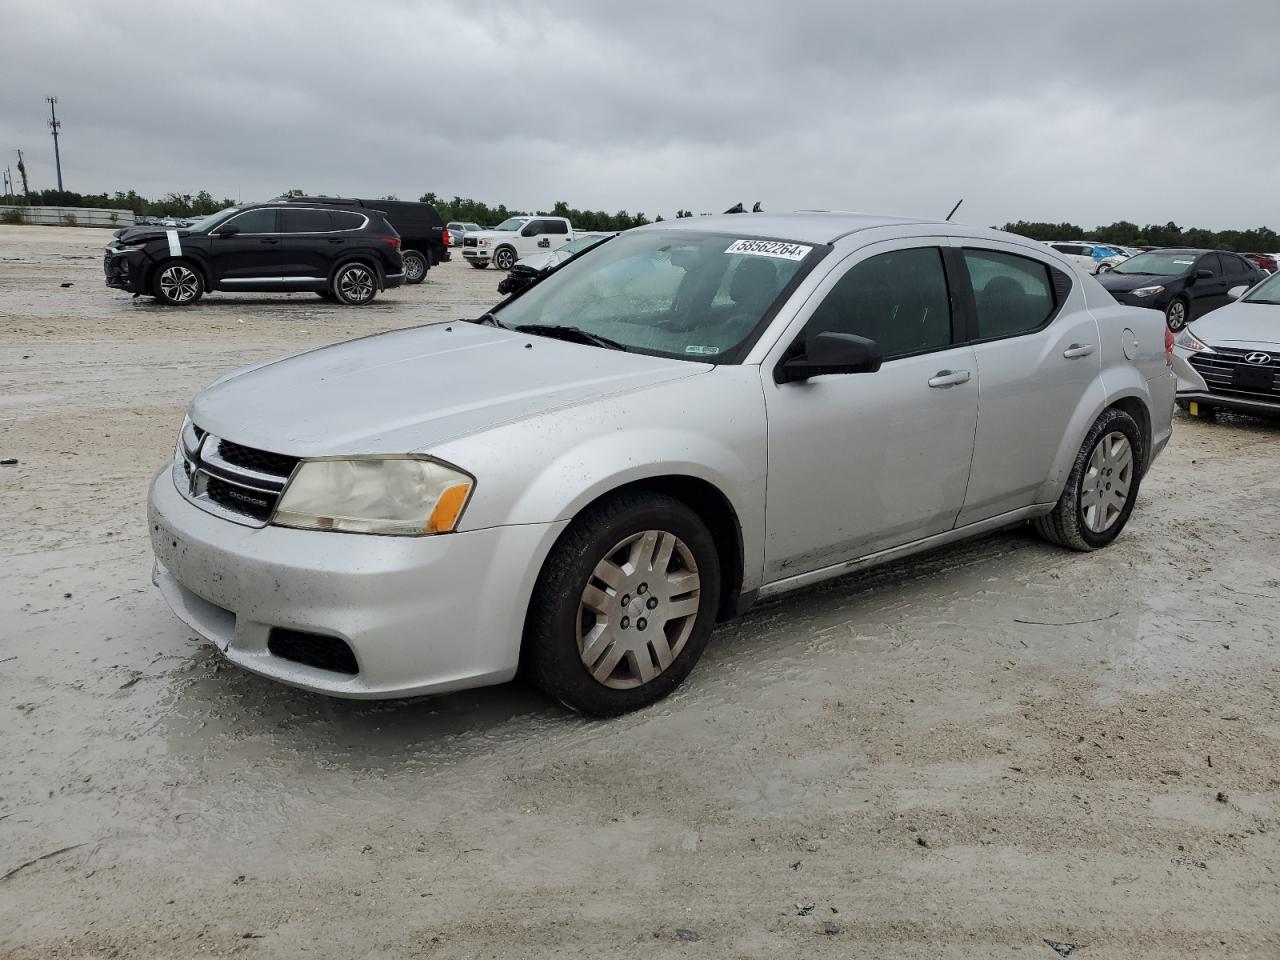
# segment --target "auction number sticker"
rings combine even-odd
[[[726,249],[725,253],[761,256],[794,261],[800,261],[812,250],[812,246],[802,245],[780,241],[741,239],[735,241]]]

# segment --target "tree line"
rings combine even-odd
[[[1037,240],[1085,240],[1131,247],[1184,247],[1223,249],[1241,252],[1280,252],[1280,234],[1270,228],[1262,227],[1246,230],[1213,231],[1201,228],[1182,228],[1172,222],[1162,225],[1149,225],[1141,227],[1134,223],[1122,221],[1088,230],[1067,222],[1058,223],[1020,221],[995,228]]]
[[[1241,252],[1280,252],[1280,234],[1269,228],[1214,231],[1201,228],[1183,228],[1174,223],[1141,226],[1124,220],[1090,230],[1068,222],[1055,223],[1020,220],[995,228],[1039,240],[1084,240],[1128,246],[1182,246],[1226,249]],[[565,216],[579,229],[593,231],[619,231],[665,219],[659,214],[652,221],[643,213],[579,209],[559,200],[546,210],[521,210],[456,196],[449,200],[427,191],[418,200],[433,204],[446,221],[472,222],[491,227],[512,216],[529,215]],[[231,198],[215,199],[207,189],[194,194],[168,193],[157,199],[145,198],[133,190],[96,194],[51,190],[29,192],[26,201],[29,205],[71,206],[129,210],[140,216],[203,217],[236,203]],[[693,210],[678,209],[675,218],[693,217]],[[284,195],[301,196],[304,190],[287,190]],[[381,199],[398,199],[391,195]]]

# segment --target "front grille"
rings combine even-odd
[[[299,458],[244,446],[206,433],[188,422],[184,429],[173,480],[185,497],[204,509],[242,523],[259,526],[269,521]]]
[[[1205,381],[1210,392],[1217,395],[1268,402],[1280,399],[1280,348],[1275,351],[1253,351],[1215,346],[1212,353],[1195,353],[1188,360]],[[1255,364],[1247,362],[1245,358],[1256,353],[1268,353],[1272,359],[1266,364]],[[1252,382],[1240,382],[1246,377]]]
[[[351,675],[359,673],[358,664],[352,650],[346,642],[338,638],[282,628],[272,628],[268,641],[268,651],[273,655],[290,661],[324,670]]]
[[[299,461],[299,458],[254,449],[223,439],[219,441],[219,453],[224,460],[231,464],[259,472],[289,477]]]
[[[478,241],[476,238],[464,237],[463,240],[463,247],[474,247],[478,246]]]

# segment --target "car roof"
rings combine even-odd
[[[798,211],[793,213],[771,214],[761,213],[700,216],[667,220],[637,228],[641,230],[672,230],[721,233],[744,237],[779,238],[803,242],[827,244],[853,233],[883,227],[920,224],[943,227],[946,231],[992,233],[984,228],[972,228],[944,221],[833,211]]]

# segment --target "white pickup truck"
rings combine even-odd
[[[538,216],[520,216],[507,219],[493,230],[475,232],[469,231],[464,235],[462,252],[465,260],[478,269],[486,268],[491,261],[501,270],[508,270],[518,260],[529,255],[554,249],[575,238],[573,227],[568,219],[560,217]]]

